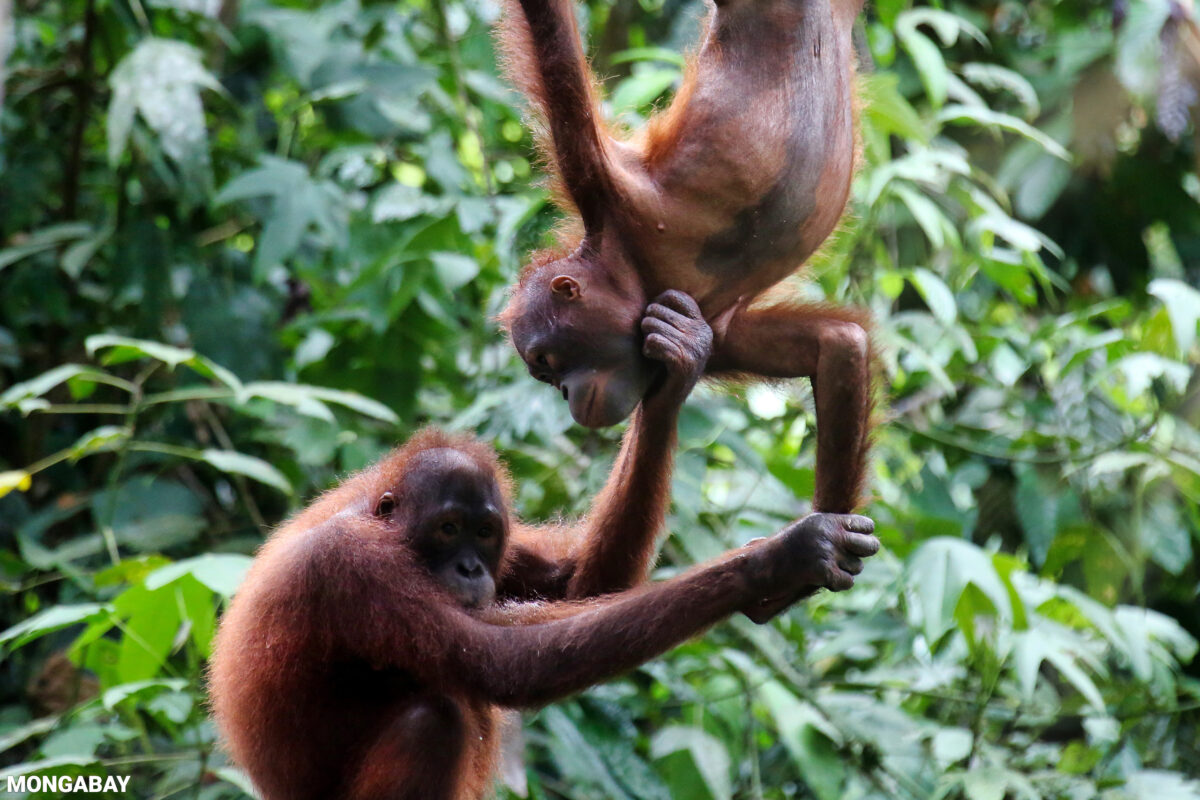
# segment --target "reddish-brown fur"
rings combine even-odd
[[[582,225],[566,226],[559,254],[534,256],[502,317],[527,363],[534,348],[518,342],[517,328],[603,330],[605,319],[613,320],[614,337],[637,336],[625,324],[651,297],[672,288],[694,296],[716,334],[710,376],[811,377],[819,420],[815,509],[848,512],[861,503],[871,416],[871,351],[868,315],[863,311],[779,299],[770,289],[798,269],[836,227],[847,201],[855,158],[852,27],[863,0],[720,0],[673,103],[631,140],[621,140],[601,123],[596,90],[581,47],[571,0],[508,0],[499,37],[511,77],[530,99],[540,125],[537,137],[554,175],[557,199],[578,214]],[[582,299],[554,297],[544,286],[560,273],[576,278]]]
[[[470,610],[459,604],[418,557],[413,531],[379,511],[383,498],[415,496],[404,488],[428,466],[421,456],[450,450],[466,456],[466,470],[485,476],[507,505],[508,481],[490,449],[468,438],[427,430],[385,460],[327,493],[269,537],[220,626],[210,673],[212,706],[231,758],[248,771],[265,800],[467,800],[484,797],[490,789],[497,754],[500,709],[541,705],[628,670],[765,596],[824,586],[845,590],[877,545],[864,518],[817,515],[669,582],[628,589],[645,576],[663,517],[677,409],[658,414],[649,402],[638,413],[608,484],[587,521],[574,528],[535,529],[504,518],[496,604]]]
[[[427,450],[446,446],[463,452],[497,480],[507,501],[510,481],[491,448],[470,438],[427,429],[388,458],[331,489],[275,532],[264,546],[219,631],[211,671],[213,707],[234,759],[248,769],[268,800],[311,798],[479,797],[491,783],[497,719],[493,703],[451,699],[456,725],[422,708],[415,719],[404,718],[404,682],[393,657],[360,666],[361,674],[338,676],[331,656],[344,651],[337,629],[348,627],[362,636],[395,633],[392,650],[408,645],[402,660],[421,657],[442,629],[425,606],[440,594],[401,547],[370,561],[371,542],[357,541],[359,532],[377,527],[370,514],[375,499],[402,480],[415,457]],[[666,513],[675,431],[674,411],[651,404],[641,409],[626,438],[608,482],[586,519],[574,527],[539,528],[513,524],[497,584],[498,598],[524,601],[579,599],[626,589],[645,578]],[[411,792],[397,795],[368,790],[370,785],[395,786],[398,778],[431,772],[426,756],[401,758],[408,737],[425,728],[425,736],[446,736],[465,749],[442,766],[442,775],[463,776],[453,794]],[[351,598],[350,587],[373,578],[397,610],[414,616],[408,626],[363,614],[373,607],[366,597]],[[374,756],[354,752],[355,733],[386,717],[405,735],[381,736]],[[354,790],[344,783],[356,759],[363,764]],[[526,616],[538,612],[537,604],[521,609]],[[380,564],[388,564],[395,573],[379,572]],[[314,608],[326,594],[327,609]]]

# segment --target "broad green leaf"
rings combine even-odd
[[[306,165],[269,155],[262,155],[257,167],[235,177],[220,190],[213,201],[218,205],[259,197],[271,198],[271,206],[256,248],[254,271],[257,279],[264,280],[269,270],[290,258],[301,244],[306,233],[313,232],[324,246],[339,246],[345,242],[347,227],[345,194],[331,181],[313,179]]]
[[[583,735],[576,724],[557,706],[550,706],[541,713],[541,717],[552,736],[547,743],[558,768],[571,783],[582,787],[593,786],[601,790],[602,796],[614,800],[633,800],[615,779],[602,757]]]
[[[971,223],[971,229],[975,231],[985,230],[991,232],[1007,241],[1019,250],[1036,253],[1044,248],[1060,258],[1064,255],[1062,249],[1049,238],[1036,229],[1001,213],[989,213],[975,218]]]
[[[931,103],[936,107],[941,107],[948,97],[949,71],[941,51],[933,41],[913,27],[896,31],[905,49],[913,60]]]
[[[430,257],[433,263],[438,280],[447,292],[453,292],[470,282],[478,275],[480,267],[477,261],[469,257],[453,253],[433,253]]]
[[[309,416],[332,420],[332,416],[323,404],[328,403],[342,406],[369,417],[392,424],[400,422],[398,416],[385,405],[357,393],[318,386],[269,381],[260,381],[245,384],[244,397],[260,397],[293,406]]]
[[[447,213],[453,205],[450,198],[426,194],[418,188],[399,183],[391,183],[379,190],[374,196],[371,208],[373,221],[377,223],[396,221],[401,222],[425,214],[433,216],[441,216]]]
[[[1123,376],[1130,397],[1138,397],[1146,394],[1155,379],[1161,379],[1174,391],[1181,392],[1185,390],[1191,371],[1187,365],[1152,353],[1134,353],[1120,359],[1112,365],[1111,370]]]
[[[968,800],[1003,800],[1007,789],[1007,782],[1004,771],[998,768],[988,767],[989,768],[973,769],[963,774],[963,787]]]
[[[714,800],[729,800],[732,796],[732,785],[730,779],[731,760],[723,743],[700,728],[680,726],[669,726],[660,730],[651,738],[651,756],[660,761],[676,754],[685,754],[691,768],[700,778],[708,796]],[[682,795],[678,781],[672,781],[673,795],[678,796]],[[691,791],[687,796],[701,798],[700,794]]]
[[[1129,776],[1123,789],[1124,795],[1132,800],[1200,800],[1200,781],[1186,775],[1164,770],[1143,769],[1134,772]]]
[[[678,82],[682,76],[682,71],[677,67],[663,68],[659,67],[635,70],[633,75],[620,82],[612,96],[612,106],[615,113],[638,110],[652,103]]]
[[[151,36],[144,38],[114,67],[109,81],[112,91],[107,121],[109,163],[114,166],[119,163],[134,125],[135,116],[139,115],[156,134],[162,151],[179,166],[186,180],[206,188],[211,181],[206,124],[199,90],[206,88],[221,92],[220,83],[203,67],[201,51],[185,43]]]
[[[1067,681],[1073,685],[1096,711],[1105,711],[1103,698],[1092,679],[1078,666],[1076,654],[1071,651],[1071,639],[1065,630],[1049,623],[1043,623],[1028,630],[1015,633],[1013,653],[1015,669],[1023,695],[1028,700],[1032,700],[1039,675],[1039,670],[1043,661],[1049,661]]]
[[[196,353],[189,349],[181,348],[152,341],[132,338],[110,334],[96,334],[85,339],[85,347],[89,355],[95,355],[102,350],[109,350],[104,359],[105,364],[118,364],[144,357],[158,359],[172,368],[196,358]]]
[[[209,553],[183,560],[156,570],[146,577],[145,584],[148,589],[155,590],[164,586],[185,575],[190,575],[215,593],[226,599],[231,598],[241,583],[253,559],[245,555]]]
[[[73,279],[78,280],[83,270],[95,255],[98,250],[111,238],[114,232],[111,227],[105,227],[93,234],[83,238],[69,246],[64,252],[60,264],[64,272]]]
[[[106,709],[113,710],[120,704],[128,699],[148,694],[154,694],[164,691],[179,691],[185,689],[188,684],[186,680],[177,678],[162,678],[129,682],[114,686],[106,690],[101,697],[101,701]]]
[[[120,448],[123,443],[129,439],[129,431],[126,427],[110,425],[96,428],[80,437],[71,448],[70,458],[75,461],[94,454],[112,451]]]
[[[254,382],[243,386],[242,400],[257,397],[293,407],[299,412],[307,416],[333,423],[336,419],[330,409],[303,386],[281,382]]]
[[[1073,161],[1070,153],[1054,139],[1019,118],[994,110],[962,105],[950,105],[941,110],[937,116],[938,122],[959,124],[970,123],[987,128],[1002,129],[1021,135],[1041,145],[1048,153],[1068,162]]]
[[[878,72],[859,76],[859,84],[864,100],[864,112],[874,126],[884,132],[926,144],[929,139],[928,127],[917,111],[899,91],[899,77],[893,73]]]
[[[292,494],[292,488],[286,477],[272,465],[256,457],[234,451],[207,449],[202,452],[202,459],[223,472],[244,476],[277,489],[286,494]]]
[[[909,559],[907,573],[920,609],[925,636],[931,645],[939,641],[954,623],[954,613],[964,589],[969,585],[975,586],[988,599],[1001,618],[1011,622],[1013,615],[1010,596],[988,554],[969,542],[958,539],[940,537],[924,542]]]
[[[63,383],[80,376],[103,379],[111,378],[106,373],[88,366],[73,364],[63,364],[27,381],[9,387],[0,397],[0,406],[16,406],[23,400],[40,397]]]
[[[35,254],[57,248],[73,240],[83,239],[93,233],[93,227],[86,223],[59,223],[36,231],[26,236],[12,237],[12,245],[0,251],[0,271],[10,265]]]
[[[151,592],[143,586],[132,586],[113,599],[114,612],[123,622],[121,626],[122,635],[118,644],[115,674],[121,683],[145,681],[160,677],[183,623],[180,604],[173,586]]]
[[[97,603],[82,604],[53,606],[0,632],[0,644],[10,643],[9,650],[16,649],[35,639],[63,628],[92,621],[104,617],[112,611],[109,605]]]
[[[805,781],[820,800],[839,800],[844,796],[843,787],[846,772],[844,763],[837,755],[837,748],[842,742],[842,733],[810,704],[802,701],[779,682],[771,681],[760,687],[759,696],[771,715],[781,740],[804,777]]]
[[[928,197],[902,184],[893,184],[892,189],[901,199],[925,234],[934,249],[941,249],[946,243],[945,230],[953,229],[951,223],[935,202]]]
[[[919,25],[927,25],[936,32],[943,46],[949,48],[958,42],[960,34],[965,34],[974,39],[977,43],[986,47],[990,44],[984,32],[968,21],[965,17],[941,9],[929,7],[917,7],[900,14],[896,21],[895,27],[899,35],[914,30]]]
[[[613,64],[648,61],[657,61],[672,64],[682,70],[686,64],[686,60],[678,51],[662,47],[641,47],[618,51],[607,59]]]
[[[936,732],[931,742],[933,754],[939,765],[944,769],[967,758],[971,753],[974,736],[971,731],[965,728],[944,728]]]
[[[999,64],[976,62],[971,62],[963,65],[962,70],[963,77],[970,82],[985,89],[1006,91],[1013,95],[1022,106],[1027,120],[1035,119],[1040,114],[1040,106],[1036,91],[1026,78],[1019,73]]]
[[[0,737],[0,753],[4,753],[32,738],[40,736],[52,730],[59,722],[59,718],[53,714],[18,726],[14,729],[6,730]]]
[[[57,731],[43,741],[40,746],[41,754],[47,757],[76,757],[89,758],[95,756],[100,747],[108,740],[106,727],[95,723],[85,723],[70,726]]]
[[[1200,291],[1180,280],[1164,278],[1160,278],[1150,282],[1147,290],[1164,304],[1170,319],[1175,341],[1181,353],[1186,356],[1191,350],[1196,338],[1197,326],[1200,321]]]
[[[910,274],[910,279],[926,303],[935,319],[943,325],[950,325],[954,323],[957,316],[957,305],[952,292],[941,278],[927,269],[919,267],[912,270]]]
[[[306,390],[315,397],[326,402],[343,406],[363,415],[392,424],[398,424],[400,420],[396,413],[383,404],[357,393],[316,386],[305,386]]]

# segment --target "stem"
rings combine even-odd
[[[125,420],[127,436],[118,451],[116,463],[110,473],[107,485],[107,499],[105,510],[100,521],[101,533],[113,565],[119,564],[121,560],[113,526],[117,504],[117,487],[129,453],[134,447],[133,437],[136,435],[138,416],[142,408],[144,382],[159,368],[160,364],[156,363],[141,372],[131,385],[131,398]]]
[[[247,479],[243,476],[234,474],[232,477],[244,504],[255,525],[261,530],[265,530],[268,526],[251,493]],[[231,451],[236,449],[231,438],[209,403],[203,403],[202,407],[210,428],[217,439],[224,449]]]
[[[93,414],[124,415],[129,413],[130,406],[115,404],[61,404],[40,409],[34,409],[32,413],[53,414]]]
[[[475,114],[466,91],[465,83],[462,77],[463,68],[456,40],[451,36],[448,24],[445,0],[433,0],[437,18],[438,35],[448,55],[451,73],[454,81],[456,104],[468,130],[475,138],[481,154],[483,179],[486,192],[490,200],[495,194],[491,169],[485,146],[485,141],[481,134]]]
[[[173,456],[193,460],[203,460],[203,453],[196,449],[156,442],[131,442],[128,449],[133,451],[154,453]]]
[[[63,218],[75,219],[77,215],[80,186],[80,176],[83,166],[83,152],[84,138],[88,122],[91,116],[90,109],[93,91],[94,64],[92,50],[96,25],[95,0],[86,0],[84,16],[84,31],[80,54],[80,75],[76,87],[76,120],[72,131],[63,181]]]

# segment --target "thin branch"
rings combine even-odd
[[[87,125],[92,115],[90,108],[93,96],[94,60],[92,51],[97,19],[94,0],[87,0],[84,15],[84,31],[80,54],[80,80],[75,84],[76,102],[76,117],[68,152],[68,157],[63,178],[63,218],[70,220],[77,218],[81,174],[83,169],[84,139]]]

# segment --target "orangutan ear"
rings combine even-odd
[[[574,300],[580,297],[582,290],[580,284],[572,277],[565,275],[558,275],[551,280],[550,285],[551,291],[555,294],[567,300]]]

